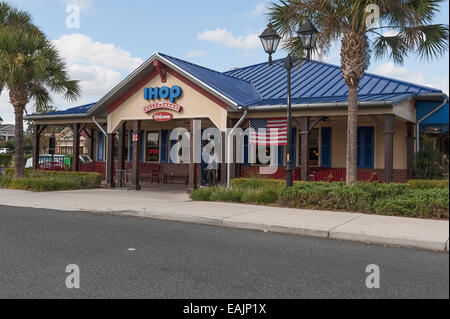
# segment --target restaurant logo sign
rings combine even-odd
[[[180,97],[182,93],[182,91],[181,87],[175,85],[170,88],[165,86],[161,87],[162,88],[157,87],[151,88],[144,88],[144,100],[148,100],[169,99],[171,103],[174,103],[176,99]]]
[[[156,102],[144,107],[144,112],[149,113],[156,110],[169,110],[177,113],[181,112],[183,108],[179,105],[175,103],[175,100],[180,97],[182,93],[182,90],[179,86],[165,87],[144,88],[144,98],[147,100],[167,99],[171,102]],[[153,114],[153,120],[160,122],[164,122],[169,121],[173,119],[173,114],[166,112],[161,112]]]
[[[173,119],[173,115],[171,113],[165,112],[158,112],[153,115],[153,120],[154,120],[158,122],[165,122],[169,121]]]
[[[180,105],[172,103],[166,102],[158,102],[149,105],[144,108],[144,112],[147,113],[157,110],[163,109],[170,110],[176,112],[181,112],[183,108]]]

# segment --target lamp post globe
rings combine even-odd
[[[281,40],[281,37],[276,31],[273,27],[271,23],[269,23],[267,27],[264,31],[259,37],[265,51],[269,56],[269,63],[271,66],[272,62],[272,56],[276,51]]]
[[[311,52],[314,47],[315,47],[317,40],[318,33],[319,33],[315,26],[312,24],[310,20],[308,20],[302,24],[299,28],[297,32],[302,44],[303,48],[307,53],[306,57],[307,61],[309,61],[311,56]]]

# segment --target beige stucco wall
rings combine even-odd
[[[147,120],[153,122],[152,117],[153,114],[161,111],[168,112],[174,115],[174,120],[179,119],[189,119],[193,118],[202,119],[210,119],[214,124],[218,128],[222,131],[226,131],[227,117],[227,110],[225,109],[172,75],[167,72],[167,83],[161,83],[161,78],[157,76],[145,85],[126,101],[108,116],[108,133],[116,132],[123,121],[138,120]],[[144,113],[144,108],[150,104],[158,102],[167,102],[167,100],[156,100],[148,101],[144,99],[144,87],[160,87],[164,86],[171,87],[175,85],[182,87],[183,93],[175,102],[184,108],[180,113],[168,110],[159,110],[148,113]]]
[[[332,167],[339,168],[344,168],[346,165],[347,121],[346,117],[330,117],[328,122],[318,124],[315,128],[319,128],[319,152],[320,154],[321,132],[321,127],[332,127]],[[394,169],[407,169],[406,139],[406,124],[402,119],[396,118],[394,125]],[[384,169],[384,136],[382,128],[377,127],[373,120],[368,117],[363,116],[359,118],[358,126],[372,126],[375,128],[374,145],[374,169]],[[297,155],[300,151],[300,145],[298,140],[297,149]],[[319,155],[319,163],[322,161]],[[382,119],[381,115],[379,118]],[[298,139],[300,138],[298,134]]]

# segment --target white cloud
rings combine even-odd
[[[395,78],[401,80],[407,81],[415,84],[422,85],[442,90],[447,94],[449,94],[449,78],[448,74],[445,78],[440,77],[436,75],[426,75],[420,71],[412,69],[409,69],[403,66],[396,66],[392,61],[387,63],[379,65],[375,70],[375,73],[381,75]]]
[[[200,40],[205,41],[209,41],[215,43],[221,44],[227,47],[246,50],[251,49],[257,48],[261,45],[257,34],[249,34],[245,36],[234,36],[232,32],[231,32],[226,29],[218,28],[214,30],[207,30],[198,34],[197,37]]]
[[[81,11],[86,11],[90,10],[94,8],[94,5],[93,0],[60,0],[67,5],[73,5],[71,4],[78,5]]]
[[[141,58],[132,57],[130,53],[121,49],[113,44],[102,43],[93,41],[91,38],[83,34],[74,33],[69,35],[63,35],[58,39],[51,42],[58,48],[62,56],[66,59],[68,63],[84,63],[101,65],[129,72],[135,69],[144,62]]]
[[[264,2],[260,2],[262,3],[258,3],[250,13],[249,15],[252,16],[257,16],[263,14],[266,10],[266,3]]]
[[[1,95],[0,96],[0,116],[3,120],[5,125],[6,124],[13,124],[14,122],[14,116],[13,107],[10,103],[9,92],[5,90],[3,90]]]
[[[186,58],[197,58],[202,56],[205,55],[205,51],[201,50],[195,50],[188,52],[186,56],[188,57]]]

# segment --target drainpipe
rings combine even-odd
[[[227,142],[227,188],[230,188],[231,170],[231,161],[232,157],[231,150],[231,144],[233,141],[231,137],[233,136],[235,130],[240,126],[247,116],[249,110],[245,110],[243,115],[238,122],[232,129],[229,133],[228,135]]]
[[[109,140],[108,135],[101,125],[97,122],[95,116],[93,116],[92,119],[93,121],[101,132],[103,133],[106,138],[106,144],[108,148],[109,143],[108,138]],[[110,159],[109,158],[109,153],[107,149],[106,154],[106,168],[108,168],[108,164]],[[107,171],[106,174],[106,183],[109,183]]]
[[[417,146],[416,152],[419,152],[420,150],[420,124],[428,118],[430,117],[437,112],[442,108],[448,103],[448,96],[444,94],[442,95],[443,99],[443,102],[432,111],[422,118],[416,122],[416,148]]]

